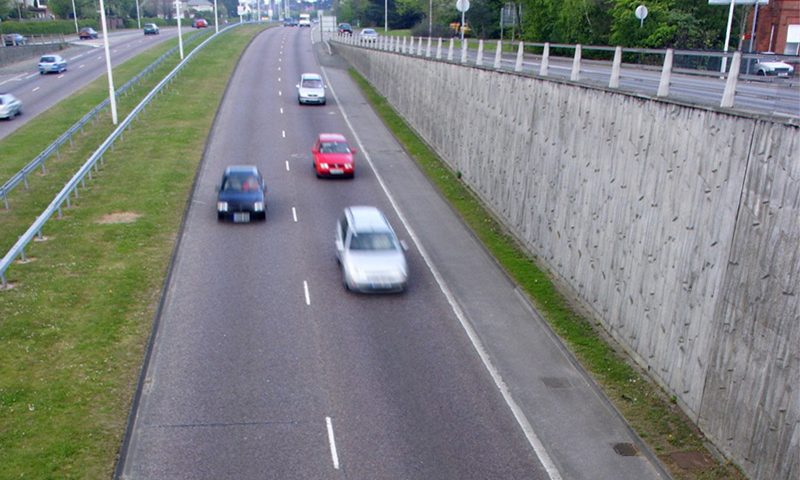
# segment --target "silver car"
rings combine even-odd
[[[53,72],[60,73],[67,70],[67,61],[58,55],[51,54],[41,56],[38,65],[39,72],[42,74]]]
[[[401,292],[407,287],[408,269],[403,246],[383,213],[375,207],[363,206],[352,206],[345,209],[336,226],[335,242],[337,259],[342,269],[343,281],[345,289],[366,292]]]
[[[373,42],[377,40],[379,35],[374,29],[370,28],[365,28],[360,31],[359,36],[362,40],[369,42]]]
[[[22,115],[22,102],[13,95],[11,94],[0,94],[0,119],[10,119],[17,115]]]
[[[789,77],[794,74],[794,68],[789,64],[776,57],[764,57],[758,59],[756,62],[755,67],[757,75],[762,76],[768,76]]]
[[[298,102],[301,104],[318,104],[325,105],[326,103],[325,89],[322,78],[319,74],[311,73],[303,73],[301,76],[300,83],[296,85],[298,92]]]

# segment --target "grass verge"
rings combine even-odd
[[[51,220],[45,230],[48,240],[30,246],[28,264],[12,266],[8,275],[15,288],[0,293],[0,478],[110,478],[114,468],[153,315],[204,144],[229,77],[247,43],[262,27],[245,25],[224,34],[185,68],[174,84],[147,111],[135,128],[106,157],[106,163],[61,220]]]
[[[45,162],[47,171],[44,175],[38,169],[36,174],[29,176],[30,189],[26,190],[21,184],[9,194],[10,211],[0,207],[0,250],[4,255],[17,239],[29,226],[97,147],[116,128],[111,122],[110,110],[106,109],[97,116],[95,122],[73,137],[73,141],[61,148],[58,155],[53,155]],[[5,182],[85,114],[106,98],[108,87],[106,76],[102,75],[83,89],[39,115],[0,142],[0,151],[4,152],[0,164],[0,182]],[[120,122],[162,78],[178,64],[179,58],[177,53],[167,59],[149,75],[117,99],[118,117]],[[176,38],[139,55],[114,69],[115,84],[121,86],[177,43]],[[186,53],[207,37],[202,36],[186,43]]]
[[[688,480],[737,479],[745,478],[735,466],[719,462],[705,446],[705,440],[696,427],[664,393],[629,363],[627,358],[613,347],[598,330],[571,305],[567,297],[559,291],[551,278],[488,211],[471,191],[394,110],[388,102],[356,70],[351,69],[350,73],[374,109],[426,175],[510,276],[530,298],[538,310],[603,390],[637,433],[650,447],[675,478]]]

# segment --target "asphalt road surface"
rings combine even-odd
[[[409,159],[362,98],[340,59],[311,44],[309,29],[272,28],[259,35],[247,49],[232,78],[210,136],[176,254],[130,431],[122,450],[121,479],[641,479],[663,478],[662,471],[491,259]],[[409,291],[398,295],[365,295],[345,292],[334,254],[334,224],[345,205],[373,205],[383,210],[409,247]],[[268,182],[267,222],[242,225],[216,221],[215,188],[225,167],[234,164],[256,164]],[[318,132],[342,132],[359,150],[354,180],[316,179],[309,150]],[[328,106],[298,106],[295,86],[302,72],[321,72],[328,81]],[[639,454],[621,457],[613,448],[616,443],[631,443]]]
[[[39,114],[78,91],[100,76],[106,74],[106,69],[102,38],[97,39],[71,42],[71,47],[57,53],[68,61],[68,70],[59,74],[39,75],[37,65],[38,57],[0,68],[0,92],[13,94],[23,102],[23,114],[12,119],[0,121],[0,139],[4,138]],[[177,28],[164,28],[159,35],[144,35],[140,30],[116,32],[109,35],[112,66],[120,64],[157,44],[177,36]],[[123,83],[115,79],[115,88],[119,88]]]

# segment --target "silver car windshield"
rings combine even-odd
[[[362,233],[357,235],[353,235],[350,241],[350,250],[357,250],[361,251],[374,250],[397,250],[397,245],[393,235],[389,233]]]

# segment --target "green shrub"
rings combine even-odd
[[[75,24],[73,20],[49,20],[47,21],[3,21],[1,25],[3,33],[19,33],[26,36],[37,35],[42,35],[75,34]],[[80,19],[78,22],[79,28],[88,27],[92,27],[99,31],[99,22],[95,19]]]

